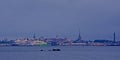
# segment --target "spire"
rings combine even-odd
[[[83,42],[82,39],[80,31],[80,28],[79,30],[79,34],[77,40],[73,41],[75,43],[79,43]]]
[[[82,38],[81,37],[80,30],[79,32],[78,41],[81,41]]]
[[[78,43],[83,41],[82,40],[81,34],[79,29],[79,33],[78,38],[76,41],[73,41]]]
[[[116,41],[116,35],[114,31],[113,38],[114,36],[113,40],[114,44]]]
[[[35,33],[34,32],[33,39],[36,39]]]

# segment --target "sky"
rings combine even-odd
[[[0,39],[6,38],[11,39],[30,37],[35,33],[37,37],[43,36],[47,38],[50,37],[52,38],[56,36],[57,35],[60,37],[64,38],[68,38],[73,40],[77,39],[79,33],[79,29],[83,40],[90,40],[103,39],[112,40],[113,38],[113,33],[116,32],[116,39],[120,41],[120,3],[119,5],[120,0],[0,0]]]

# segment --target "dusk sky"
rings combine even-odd
[[[112,34],[114,33],[112,32],[116,32],[116,39],[119,40],[120,40],[120,0],[0,0],[0,39],[6,38],[11,39],[21,38],[28,37],[32,37],[32,36],[35,32],[37,37],[41,36],[48,37],[54,37],[57,35],[59,35],[59,37],[66,37],[72,39],[77,39],[79,31],[79,28],[81,33],[82,39],[87,40],[104,39],[108,39],[112,40],[113,38]]]

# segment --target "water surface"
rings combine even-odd
[[[100,47],[94,46],[57,46],[55,47],[0,47],[0,60],[120,60],[120,47],[118,46],[98,46]],[[52,49],[54,48],[59,48],[62,50],[60,51],[47,51]],[[45,51],[40,51],[42,49]]]

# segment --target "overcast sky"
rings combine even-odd
[[[111,39],[112,41],[113,35],[112,37],[113,32],[116,32],[117,38],[115,39],[120,40],[120,0],[0,0],[0,39],[6,38],[11,39],[22,38],[27,37],[31,37],[32,35],[32,34],[36,33],[37,37],[41,36],[48,37],[54,37],[57,35],[59,35],[61,37],[65,37],[73,39],[77,39],[79,30],[80,28],[82,39],[86,40],[105,39]]]

